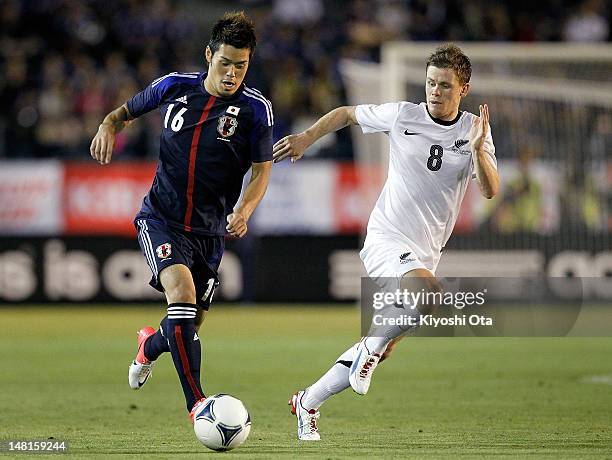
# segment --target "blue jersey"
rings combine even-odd
[[[159,109],[163,120],[158,167],[151,189],[145,198],[137,218],[156,217],[166,222],[170,226],[184,231],[207,235],[224,235],[227,215],[232,213],[241,191],[244,176],[254,162],[263,162],[272,160],[272,136],[273,116],[271,104],[258,90],[242,85],[229,99],[209,95],[204,88],[205,73],[178,73],[174,72],[157,79],[126,103],[132,117],[138,117],[155,109]]]

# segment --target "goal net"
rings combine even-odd
[[[490,201],[480,197],[475,183],[470,185],[462,206],[462,210],[441,266],[442,270],[470,266],[472,276],[536,273],[554,276],[612,276],[612,196],[610,192],[612,181],[612,51],[611,45],[555,44],[492,44],[458,43],[472,62],[471,90],[460,108],[478,114],[479,103],[487,103],[490,109],[492,132],[496,147],[502,186],[500,194]],[[425,62],[438,43],[391,42],[383,46],[380,64],[349,60],[343,61],[341,68],[350,104],[375,103],[403,100],[419,103],[424,100]],[[387,136],[381,135],[355,135],[354,140],[356,161],[362,165],[386,169],[388,150]]]

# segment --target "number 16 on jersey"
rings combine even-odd
[[[183,125],[185,120],[184,121],[183,114],[187,111],[187,107],[182,107],[176,114],[172,120],[170,126],[173,131],[177,132],[181,129]],[[168,123],[170,116],[175,104],[170,104],[167,109],[164,121],[164,128],[168,128]]]

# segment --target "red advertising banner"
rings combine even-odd
[[[94,164],[67,163],[65,168],[64,197],[64,233],[88,235],[95,234],[135,236],[133,220],[141,205],[143,199],[150,187],[155,173],[156,164],[152,162],[137,162],[123,163],[120,162],[105,166]]]
[[[132,222],[153,180],[156,166],[155,162],[116,162],[105,167],[94,163],[66,163],[51,161],[0,161],[0,236],[17,235],[104,235],[131,236],[135,234]],[[585,185],[573,184],[565,179],[560,165],[554,162],[534,161],[527,176],[522,173],[515,160],[500,161],[501,191],[492,201],[482,198],[475,181],[470,181],[453,234],[466,235],[482,230],[509,234],[522,232],[550,235],[560,230],[562,223],[562,204],[572,212],[568,215],[578,225],[598,231],[607,231],[612,228],[612,213],[607,205],[612,177],[612,163],[586,173]],[[369,215],[383,186],[385,173],[380,167],[323,161],[306,161],[296,166],[283,163],[274,166],[267,193],[251,221],[251,232],[258,235],[356,235],[365,231]]]
[[[0,166],[0,235],[53,235],[61,231],[61,195],[63,175],[63,164],[58,161],[50,160],[48,161],[25,161],[3,162]]]
[[[333,204],[333,214],[335,218],[334,233],[343,234],[357,234],[365,232],[369,217],[384,183],[383,171],[377,166],[361,166],[350,163],[339,163],[333,165],[336,169],[336,175],[333,194],[330,198]]]

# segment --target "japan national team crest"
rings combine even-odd
[[[226,115],[222,115],[224,116],[220,117],[217,129],[220,134],[224,137],[228,137],[234,134],[235,130],[238,125],[238,121],[236,118]]]
[[[171,254],[171,244],[169,243],[165,243],[160,245],[156,248],[156,252],[159,259],[164,259],[168,258]]]

